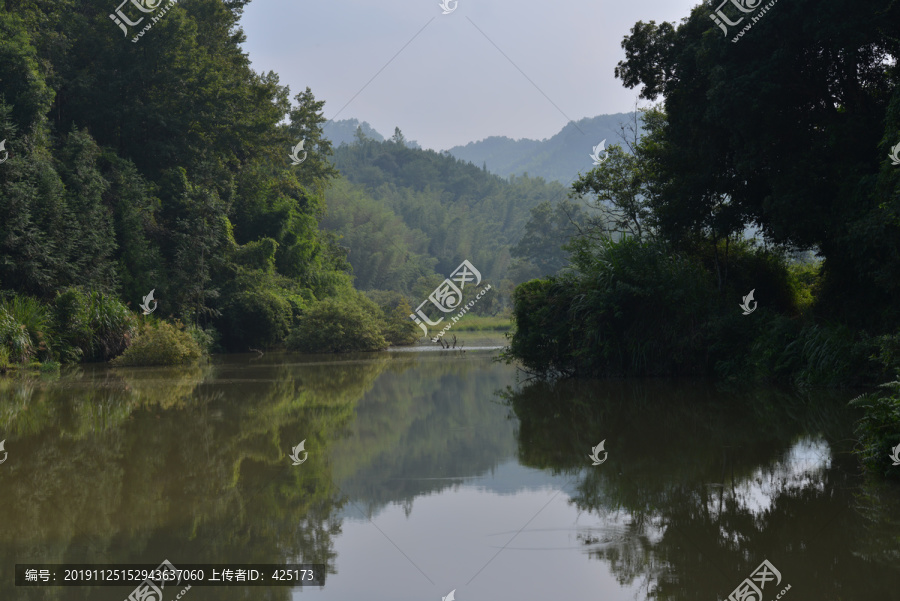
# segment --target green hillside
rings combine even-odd
[[[380,142],[362,137],[351,145],[343,145],[335,150],[334,163],[345,179],[336,182],[325,192],[327,213],[320,226],[340,235],[355,277],[355,285],[362,290],[393,290],[418,297],[429,292],[464,260],[469,260],[484,277],[502,290],[523,279],[510,251],[522,238],[532,210],[543,202],[555,203],[565,198],[568,191],[560,184],[533,177],[502,178],[464,161],[432,151],[408,148],[399,132],[390,141]]]

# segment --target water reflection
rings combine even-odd
[[[520,458],[523,463],[574,475],[577,491],[570,500],[581,511],[600,520],[578,534],[588,554],[610,564],[622,584],[642,583],[648,598],[681,599],[724,598],[767,557],[793,586],[794,599],[858,599],[891,598],[900,579],[896,558],[900,533],[896,490],[860,483],[855,459],[851,455],[850,425],[856,416],[847,410],[841,395],[800,397],[772,389],[730,394],[703,384],[651,381],[642,383],[616,382],[537,384],[503,394],[521,420]],[[611,457],[601,466],[584,469],[588,450],[604,437]],[[881,514],[867,510],[853,500],[861,487],[880,502]],[[876,515],[891,534],[876,538],[867,531]]]
[[[329,572],[323,589],[192,588],[185,600],[272,599],[438,599],[456,587],[458,599],[723,599],[766,557],[793,586],[786,599],[891,599],[899,579],[900,494],[859,477],[849,434],[853,419],[841,398],[801,397],[773,389],[726,393],[704,382],[624,381],[517,384],[514,369],[491,361],[493,353],[382,353],[329,357],[274,354],[229,356],[192,369],[116,369],[87,365],[50,378],[0,379],[0,433],[10,457],[0,468],[0,599],[122,601],[131,588],[13,588],[15,562],[132,563],[255,563],[300,562],[326,564]],[[286,453],[305,438],[308,461],[293,467]],[[608,461],[591,467],[589,450],[605,438]]]

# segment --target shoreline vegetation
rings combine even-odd
[[[0,140],[5,141],[0,185],[0,372],[19,371],[17,365],[112,361],[113,365],[169,365],[196,361],[205,353],[279,349],[313,352],[371,351],[415,342],[421,333],[408,316],[462,260],[471,260],[492,288],[471,312],[482,317],[509,315],[512,285],[540,273],[539,267],[514,255],[512,248],[522,237],[530,209],[564,194],[564,185],[528,176],[503,178],[442,153],[410,148],[398,127],[389,141],[368,140],[358,127],[355,143],[335,148],[323,134],[325,104],[308,88],[294,93],[273,73],[255,72],[242,45],[242,3],[213,3],[198,22],[197,7],[176,3],[137,44],[122,43],[122,29],[88,4],[72,6],[23,0],[12,10],[0,10],[0,41],[4,58],[0,63]],[[137,303],[153,290],[154,311],[142,316]],[[303,164],[291,162],[288,151],[304,143]]]
[[[169,321],[133,312],[117,299],[99,292],[87,292],[80,288],[73,287],[60,291],[49,304],[27,296],[11,295],[0,301],[0,375],[8,373],[38,373],[58,370],[60,365],[84,362],[106,362],[115,367],[183,365],[195,363],[212,352],[229,352],[219,344],[217,331],[184,324],[179,320]],[[265,349],[317,353],[335,353],[383,350],[391,346],[408,346],[427,339],[419,335],[419,329],[408,317],[410,309],[405,299],[397,297],[395,306],[380,307],[365,296],[359,296],[355,304],[329,299],[320,302],[300,317],[283,342]],[[513,324],[509,318],[472,315],[454,325],[457,331],[476,332],[508,332]]]
[[[842,22],[839,34],[826,37],[818,25],[797,33],[803,9],[780,4],[778,14],[765,15],[764,30],[753,27],[738,48],[722,39],[706,7],[698,6],[680,23],[637,22],[622,42],[624,57],[615,68],[616,78],[652,104],[640,110],[640,123],[623,126],[622,144],[612,144],[605,159],[573,183],[570,197],[587,206],[591,216],[565,244],[571,264],[555,274],[521,283],[513,292],[514,333],[504,357],[542,379],[703,375],[732,386],[788,384],[797,389],[878,388],[852,401],[863,417],[857,426],[857,452],[864,466],[886,477],[900,481],[900,471],[888,458],[900,442],[900,192],[900,67],[894,59],[900,8],[892,7],[890,24],[874,9],[861,13],[826,0],[833,22]]]
[[[462,260],[471,260],[491,288],[452,332],[509,327],[503,316],[514,319],[507,359],[544,378],[701,375],[734,385],[785,383],[804,389],[884,386],[861,399],[860,445],[878,470],[888,473],[887,455],[900,436],[900,265],[900,168],[887,159],[900,144],[900,67],[896,60],[900,5],[873,7],[826,1],[831,19],[797,31],[806,7],[782,6],[736,45],[722,39],[705,6],[697,6],[681,24],[637,22],[622,43],[625,58],[615,68],[616,77],[650,103],[622,128],[622,144],[610,145],[602,162],[566,187],[525,175],[505,179],[441,153],[410,148],[398,127],[390,141],[368,140],[359,128],[355,142],[335,148],[323,134],[324,105],[309,88],[293,95],[274,73],[256,73],[243,49],[240,22],[244,3],[212,3],[199,19],[191,6],[175,4],[139,44],[122,44],[121,31],[91,5],[22,1],[0,13],[0,136],[8,156],[0,166],[0,372],[52,371],[61,364],[168,365],[196,362],[206,353],[282,348],[300,352],[372,351],[419,341],[422,332],[408,316]],[[155,290],[155,312],[142,316],[131,303]],[[303,165],[291,165],[287,152],[304,142]],[[756,303],[748,315],[737,306],[753,290]]]

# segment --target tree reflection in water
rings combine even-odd
[[[594,526],[581,528],[578,537],[589,555],[606,561],[621,584],[641,584],[649,599],[725,599],[762,561],[769,558],[793,589],[785,596],[796,599],[887,599],[896,594],[900,532],[897,489],[864,481],[852,454],[852,424],[857,416],[846,407],[847,394],[801,396],[769,388],[746,393],[717,391],[705,383],[655,380],[539,382],[499,393],[521,421],[519,456],[523,464],[575,476],[577,483],[571,502],[581,511],[596,518]],[[602,466],[592,466],[587,453],[603,438],[610,458]]]

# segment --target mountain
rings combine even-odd
[[[337,121],[330,121],[323,126],[323,136],[331,141],[336,149],[341,143],[352,144],[356,141],[356,131],[358,127],[361,128],[363,134],[368,138],[380,142],[385,141],[386,138],[371,126],[368,122],[364,121],[360,123],[356,118]],[[422,148],[416,141],[406,141],[405,145],[409,148]]]
[[[486,165],[487,171],[505,178],[511,175],[522,175],[526,173],[532,177],[541,177],[548,181],[557,181],[567,185],[580,174],[594,167],[589,156],[595,146],[605,139],[607,148],[613,144],[621,144],[621,126],[633,123],[633,113],[619,113],[582,119],[576,122],[570,122],[551,138],[542,140],[524,139],[515,140],[504,136],[494,136],[462,146],[456,146],[447,151],[452,156],[480,167]],[[323,128],[323,134],[337,147],[344,143],[351,145],[356,141],[357,126],[367,138],[381,142],[387,139],[365,121],[361,122],[355,119],[328,122]],[[416,141],[405,140],[407,148],[422,148]]]
[[[613,144],[621,144],[621,125],[633,123],[633,113],[621,113],[582,119],[576,122],[570,122],[551,138],[542,140],[522,139],[516,140],[506,137],[493,136],[480,141],[449,149],[450,155],[478,166],[486,164],[487,170],[503,177],[527,173],[531,177],[539,176],[549,181],[554,180],[567,184],[582,173],[591,169],[593,165],[589,155],[594,147],[605,139],[607,148]]]
[[[325,192],[327,213],[319,223],[322,228],[337,235],[353,268],[356,287],[361,290],[392,290],[418,298],[428,294],[464,260],[468,260],[498,289],[522,281],[513,268],[511,250],[522,238],[533,208],[545,201],[551,203],[565,198],[567,191],[563,185],[532,176],[501,177],[446,153],[410,148],[395,141],[366,140],[341,145],[334,150],[333,163],[344,177],[333,182]],[[489,303],[481,302],[478,309],[489,308]]]

